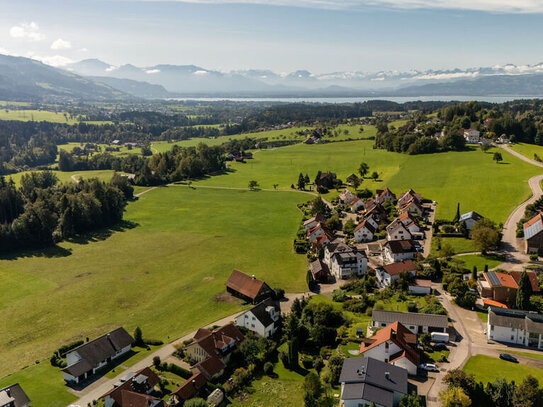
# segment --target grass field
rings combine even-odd
[[[73,117],[68,113],[43,110],[12,110],[4,108],[0,110],[0,120],[32,121],[38,122],[43,121],[58,123],[75,124],[79,123],[78,117]],[[85,121],[85,123],[92,124],[106,124],[112,122],[104,121]]]
[[[521,356],[539,360],[543,360],[543,353],[532,353],[528,352],[514,351],[507,349],[501,349],[500,351],[511,354],[513,354]]]
[[[299,172],[308,174],[310,178],[314,178],[318,170],[336,172],[339,178],[344,180],[349,174],[356,172],[361,161],[368,162],[371,171],[377,171],[382,182],[364,180],[361,188],[367,187],[373,190],[387,186],[397,193],[412,188],[427,198],[438,201],[437,218],[454,218],[457,203],[460,202],[462,211],[474,210],[497,222],[505,221],[511,210],[531,194],[526,181],[531,177],[539,173],[537,168],[503,152],[504,164],[496,164],[492,159],[492,154],[485,154],[479,150],[462,152],[454,152],[412,156],[373,149],[373,140],[314,145],[299,144],[270,150],[256,151],[253,159],[243,163],[231,163],[232,172],[200,181],[204,185],[247,187],[249,180],[257,180],[263,188],[271,188],[277,183],[280,188],[288,188],[297,181]]]
[[[496,267],[504,261],[504,259],[497,255],[467,255],[461,256],[454,257],[464,262],[464,268],[471,271],[475,265],[479,272],[483,271],[486,264],[490,270],[491,269]]]
[[[537,154],[543,160],[543,146],[536,145],[534,144],[518,143],[516,144],[512,144],[508,145],[511,149],[521,154],[530,159],[534,159],[534,154]]]
[[[483,383],[492,382],[500,377],[504,377],[509,381],[513,380],[517,383],[520,383],[527,375],[531,375],[537,378],[541,384],[543,380],[543,369],[528,366],[521,364],[516,364],[499,359],[484,355],[477,355],[469,358],[463,368],[464,371],[468,373],[474,374],[476,381],[482,381]]]
[[[115,171],[111,170],[93,170],[91,171],[77,171],[69,172],[53,171],[58,178],[60,182],[73,182],[72,176],[75,176],[75,178],[81,178],[85,179],[92,178],[98,178],[103,181],[109,181],[112,177]],[[20,183],[20,181],[23,175],[31,172],[27,171],[25,172],[21,172],[4,176],[8,179],[11,178],[18,186]]]
[[[473,246],[473,242],[472,240],[460,237],[433,237],[431,243],[431,255],[439,255],[438,246],[438,240],[440,240],[442,247],[447,244],[453,248],[455,254],[474,252],[478,250]]]
[[[130,150],[125,146],[119,146],[120,151],[113,151],[107,152],[116,156],[125,156],[129,154],[136,154],[141,155],[141,147],[133,148]],[[77,146],[83,148],[85,143],[68,143],[64,144],[58,145],[58,149],[70,152]],[[96,144],[103,149],[102,150],[101,153],[106,153],[106,148],[111,145],[105,144]],[[58,161],[58,156],[57,159]]]
[[[94,337],[120,325],[131,331],[141,325],[145,336],[169,342],[205,324],[231,314],[240,309],[239,303],[226,296],[225,300],[216,296],[224,291],[224,284],[232,269],[237,268],[265,279],[271,287],[282,287],[289,292],[305,291],[306,257],[294,254],[291,241],[297,230],[301,216],[295,204],[308,200],[308,195],[291,192],[256,192],[213,190],[193,190],[183,187],[158,188],[144,195],[136,202],[129,204],[125,218],[132,226],[111,235],[97,234],[88,239],[61,243],[59,247],[36,253],[24,253],[0,261],[0,311],[4,318],[0,335],[1,377],[46,356],[61,345],[79,338]]]

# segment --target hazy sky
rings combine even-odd
[[[261,0],[230,1],[224,0],[162,1],[154,0],[0,0],[0,53],[35,57],[55,65],[87,58],[97,58],[114,65],[129,63],[142,67],[161,63],[198,65],[208,69],[228,70],[252,68],[288,72],[303,68],[316,73],[340,71],[362,71],[463,68],[511,63],[530,64],[543,62],[543,0]]]

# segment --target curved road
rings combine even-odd
[[[516,237],[516,231],[517,223],[522,219],[527,205],[533,203],[543,195],[543,191],[541,187],[541,182],[543,179],[543,174],[529,178],[528,183],[532,192],[532,196],[516,208],[511,213],[505,223],[503,229],[502,247],[506,257],[506,262],[502,263],[499,267],[507,270],[516,269],[520,269],[524,263],[529,261],[528,255],[524,254],[523,240]],[[520,159],[530,164],[543,168],[543,163],[538,162],[530,159],[504,145],[500,145],[500,148]]]

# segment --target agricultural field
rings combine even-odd
[[[53,171],[58,178],[60,182],[72,182],[74,181],[73,177],[77,179],[81,178],[85,179],[92,178],[97,178],[103,181],[110,181],[115,171],[111,170],[92,170],[90,171],[77,171],[67,172],[57,171]],[[21,179],[23,175],[32,172],[30,171],[26,171],[4,176],[8,179],[12,178],[16,185],[19,185]]]
[[[293,192],[259,192],[193,189],[174,186],[155,189],[128,206],[123,226],[111,232],[103,231],[40,251],[18,253],[0,260],[0,311],[4,317],[0,338],[1,359],[0,376],[4,376],[51,354],[53,350],[64,344],[80,338],[94,337],[120,325],[131,331],[137,326],[141,326],[146,336],[169,342],[199,327],[231,314],[241,309],[240,303],[224,293],[224,284],[232,269],[237,268],[265,279],[270,286],[283,288],[288,292],[301,292],[305,290],[306,257],[293,253],[292,239],[297,230],[301,217],[297,204],[308,200],[309,195]],[[62,381],[60,375],[53,379]]]
[[[474,374],[476,381],[481,381],[484,383],[492,382],[498,378],[503,377],[509,381],[513,380],[517,383],[520,383],[527,375],[531,375],[537,378],[541,384],[543,380],[543,369],[538,368],[521,364],[516,364],[492,357],[484,355],[477,355],[470,357],[462,369],[467,373]]]
[[[247,187],[249,180],[257,180],[262,188],[273,188],[273,184],[279,184],[279,188],[288,188],[297,181],[300,172],[314,178],[318,170],[336,172],[339,178],[344,180],[349,174],[356,172],[361,161],[368,163],[371,171],[379,172],[379,182],[365,179],[361,187],[373,190],[387,186],[397,193],[412,188],[426,198],[438,201],[436,218],[452,219],[455,215],[458,202],[463,211],[474,210],[498,223],[505,221],[511,211],[531,194],[526,180],[539,173],[537,168],[503,151],[504,163],[496,164],[492,159],[492,153],[485,153],[479,150],[418,155],[413,156],[374,149],[372,140],[361,140],[348,142],[314,145],[298,144],[280,148],[255,152],[254,159],[242,163],[232,162],[230,173],[202,180],[198,184],[205,185]]]
[[[43,110],[12,110],[4,108],[0,110],[0,120],[32,121],[41,122],[39,121],[44,121],[56,123],[75,124],[79,123],[78,117],[72,117],[69,113],[63,112],[58,112]],[[107,124],[112,122],[102,121],[83,121],[88,124]]]
[[[118,147],[119,151],[113,151],[107,152],[115,156],[125,156],[129,154],[136,154],[141,155],[141,148],[137,147],[130,149],[126,146],[122,145]],[[85,143],[72,142],[70,143],[58,145],[58,149],[70,152],[76,147],[84,148]],[[106,153],[106,147],[116,147],[118,146],[111,146],[107,144],[95,144],[101,148],[101,153]]]

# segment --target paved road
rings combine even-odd
[[[506,262],[502,263],[499,267],[506,270],[521,269],[523,264],[529,261],[529,257],[524,253],[523,240],[516,237],[516,225],[522,219],[527,205],[533,203],[543,195],[543,191],[541,187],[541,182],[543,179],[543,175],[539,175],[533,177],[528,180],[529,185],[532,191],[532,196],[517,207],[509,216],[504,225],[503,229],[502,248],[506,256]],[[505,145],[500,145],[501,148],[518,158],[533,165],[543,168],[543,163],[538,162],[530,159],[511,149]]]
[[[430,254],[431,248],[431,242],[433,234],[433,223],[435,218],[436,206],[437,205],[431,205],[430,208],[431,208],[431,212],[429,214],[429,221],[430,225],[429,230],[425,232],[424,250],[423,254],[426,259]]]

